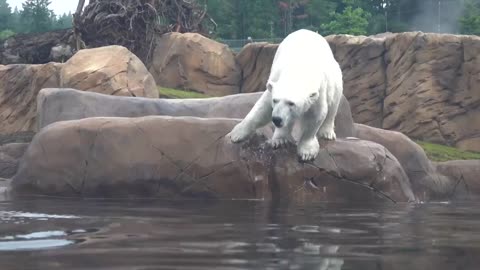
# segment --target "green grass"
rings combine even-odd
[[[184,90],[162,87],[158,87],[160,96],[162,98],[182,99],[189,98],[205,98],[209,97],[208,95],[196,92]]]
[[[431,143],[420,141],[415,142],[423,148],[430,160],[439,162],[451,160],[461,160],[476,159],[480,159],[480,153],[476,152],[465,151],[452,147]]]

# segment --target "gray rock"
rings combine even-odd
[[[81,119],[91,117],[137,117],[153,115],[180,116],[191,116],[205,118],[243,118],[250,110],[261,95],[261,92],[254,93],[238,94],[221,97],[217,97],[201,99],[153,99],[137,97],[128,97],[112,96],[95,93],[73,90],[75,89],[63,89],[52,88],[41,90],[38,96],[37,106],[38,106],[37,114],[38,130],[52,123],[60,121]],[[352,136],[354,132],[353,121],[348,102],[343,96],[338,112],[336,120],[336,130],[338,138]]]

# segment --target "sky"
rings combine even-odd
[[[49,7],[53,10],[55,14],[61,14],[70,12],[74,13],[75,10],[78,4],[78,0],[49,0],[51,1],[51,3]],[[20,10],[22,7],[21,3],[22,4],[25,0],[7,0],[7,2],[13,10],[16,6]],[[90,0],[86,0],[84,5],[87,5],[89,1]]]

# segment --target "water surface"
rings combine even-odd
[[[264,202],[250,201],[199,202],[129,201],[33,199],[0,202],[0,270],[17,269],[206,269],[294,269],[339,270],[420,269],[424,270],[479,269],[480,253],[480,204],[450,204],[442,203],[413,205],[409,204],[367,205],[324,204],[287,206]]]

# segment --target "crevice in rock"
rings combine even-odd
[[[381,57],[382,57],[382,66],[384,74],[384,84],[382,96],[380,98],[380,106],[381,104],[380,110],[381,108],[380,117],[380,121],[379,126],[380,128],[384,128],[385,110],[385,100],[387,96],[389,83],[388,85],[388,67],[387,58],[388,50],[386,44],[386,40],[384,40],[382,44],[384,50]]]
[[[185,173],[197,160],[201,158],[204,152],[206,151],[216,143],[227,135],[230,131],[229,132],[224,134],[216,139],[202,150],[199,155],[189,162],[188,162],[186,166],[182,168],[180,168],[180,171],[174,179],[174,181],[175,181]]]
[[[89,160],[92,155],[92,153],[96,144],[97,137],[99,136],[104,126],[112,122],[108,120],[102,123],[101,123],[97,130],[89,147],[87,155],[85,160],[84,161],[83,175],[80,188],[80,195],[83,196],[85,184],[87,180],[89,164]]]

